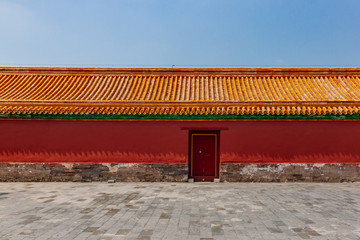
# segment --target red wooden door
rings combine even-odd
[[[202,134],[200,133],[198,134],[195,133],[191,135],[192,145],[192,153],[191,170],[192,172],[191,177],[196,181],[213,181],[216,176],[217,178],[217,134]]]

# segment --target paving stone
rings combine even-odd
[[[4,193],[0,199],[0,239],[35,239],[39,240],[54,239],[86,239],[90,240],[107,239],[171,239],[210,239],[214,240],[229,239],[281,239],[360,239],[360,183],[175,183],[117,183],[111,184],[97,183],[0,183],[0,192]]]

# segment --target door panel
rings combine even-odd
[[[216,176],[217,178],[218,164],[218,149],[217,151],[218,145],[218,133],[211,132],[207,133],[195,132],[197,133],[191,133],[190,136],[191,139],[190,144],[191,144],[190,165],[191,170],[190,177],[194,178],[195,181],[213,181]]]

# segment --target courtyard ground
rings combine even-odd
[[[69,183],[0,183],[0,239],[168,239],[312,239],[360,239],[360,183],[161,183]]]

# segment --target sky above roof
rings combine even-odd
[[[22,0],[0,0],[0,65],[7,66],[88,66],[131,67],[316,67],[360,67],[360,0],[196,0],[95,0],[66,0],[56,1],[40,0],[34,1]]]

